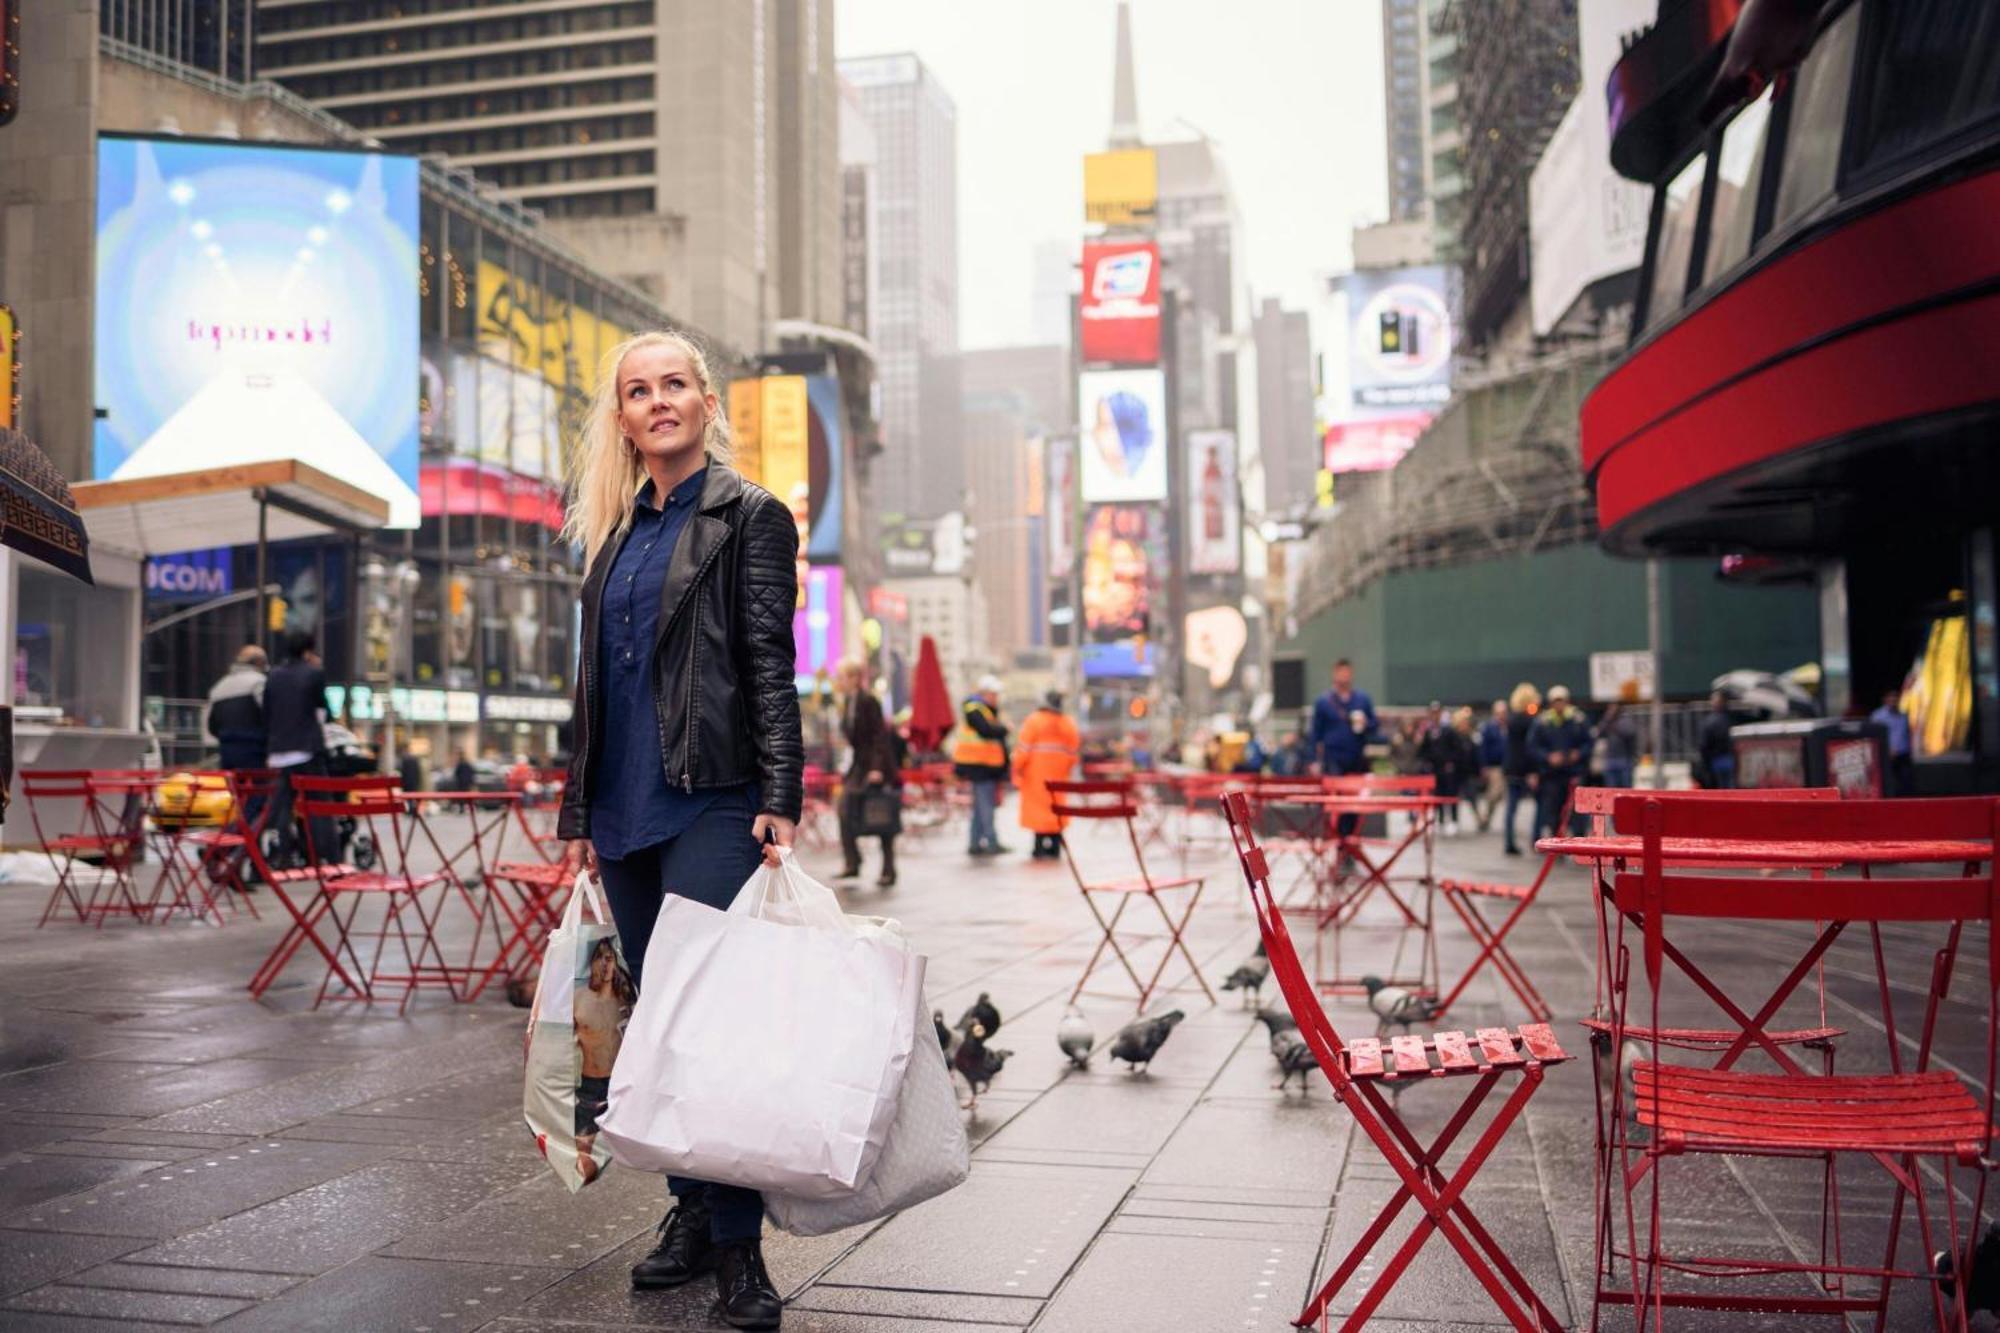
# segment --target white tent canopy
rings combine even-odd
[[[280,460],[118,480],[77,483],[71,489],[94,547],[138,557],[384,527],[391,512],[388,498],[339,479],[297,460]]]

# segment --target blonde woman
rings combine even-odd
[[[579,469],[564,535],[584,549],[587,573],[581,594],[582,641],[574,709],[574,749],[559,817],[559,837],[583,841],[582,856],[599,873],[636,985],[660,906],[670,892],[724,909],[761,860],[791,844],[802,803],[803,739],[794,680],[797,526],[787,506],[732,470],[716,384],[699,347],[678,333],[647,333],[621,343],[606,359],[580,444]],[[671,1288],[713,1270],[723,1319],[736,1328],[776,1329],[782,1309],[761,1257],[762,1199],[754,1190],[669,1176],[675,1207],[660,1225],[660,1244],[631,1270],[635,1288]]]
[[[1515,836],[1515,816],[1517,808],[1524,803],[1529,804],[1532,822],[1535,803],[1532,795],[1538,780],[1535,765],[1529,750],[1529,738],[1541,701],[1541,694],[1532,683],[1521,682],[1510,695],[1505,748],[1506,801],[1503,816],[1504,853],[1508,855],[1521,855]]]

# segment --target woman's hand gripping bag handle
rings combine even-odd
[[[599,1141],[598,1120],[606,1108],[610,1075],[636,994],[600,889],[587,871],[578,871],[559,926],[549,934],[528,1024],[523,1101],[524,1120],[544,1158],[572,1193],[598,1178],[610,1163],[609,1146]]]

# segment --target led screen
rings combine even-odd
[[[418,525],[418,165],[413,157],[250,144],[106,136],[98,144],[94,475],[99,479],[140,477],[295,458],[390,502],[390,527]]]

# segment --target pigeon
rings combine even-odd
[[[1059,1047],[1075,1068],[1085,1070],[1094,1042],[1094,1034],[1088,1021],[1080,1009],[1072,1005],[1063,1015],[1056,1034]]]
[[[935,1033],[948,1062],[958,1040],[958,1035],[945,1025],[942,1010],[933,1010],[933,1018]]]
[[[1298,1027],[1297,1021],[1287,1009],[1260,1007],[1254,1012],[1257,1020],[1264,1024],[1268,1033],[1274,1036],[1282,1031],[1296,1031]]]
[[[976,1020],[963,1031],[952,1059],[953,1068],[965,1078],[971,1095],[963,1105],[966,1110],[976,1107],[977,1094],[987,1088],[1012,1054],[1009,1050],[990,1049],[984,1044],[986,1031]]]
[[[1414,1022],[1428,1024],[1436,1019],[1439,1008],[1436,997],[1423,995],[1401,986],[1385,984],[1380,977],[1370,975],[1362,977],[1362,984],[1367,993],[1367,1003],[1378,1019],[1377,1036],[1392,1026],[1401,1026],[1406,1033]]]
[[[1121,1029],[1112,1042],[1109,1053],[1111,1059],[1126,1061],[1134,1071],[1147,1068],[1176,1025],[1185,1018],[1184,1012],[1175,1009],[1151,1018],[1140,1019]]]
[[[1982,1310],[2000,1312],[2000,1223],[1990,1225],[1972,1254],[1966,1293],[1966,1307],[1969,1315]],[[1953,1255],[1941,1249],[1932,1255],[1933,1272],[1938,1277],[1943,1298],[1948,1307],[1956,1298]]]
[[[1281,1078],[1275,1086],[1282,1091],[1296,1074],[1299,1079],[1302,1091],[1307,1090],[1309,1073],[1319,1068],[1318,1060],[1311,1047],[1295,1029],[1281,1029],[1272,1033],[1270,1040],[1271,1052],[1281,1071]]]
[[[1001,1015],[992,1003],[988,993],[982,991],[961,1017],[956,1025],[960,1031],[968,1030],[975,1020],[984,1028],[983,1038],[990,1038],[1001,1029]]]
[[[1260,997],[1261,987],[1268,977],[1270,968],[1268,958],[1253,956],[1230,973],[1222,982],[1222,989],[1226,991],[1242,990],[1253,1003]]]

